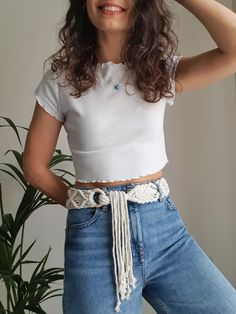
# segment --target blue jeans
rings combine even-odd
[[[185,226],[179,211],[170,194],[156,201],[143,204],[128,201],[128,206],[130,221],[130,229],[134,276],[137,280],[136,288],[132,289],[130,297],[121,302],[121,313],[128,314],[140,314],[142,306],[142,296],[153,307],[158,314],[165,314],[169,313],[178,314],[236,314],[236,291],[232,285],[201,248]],[[111,204],[96,207],[77,209],[72,208],[68,209],[65,233],[64,253],[65,257],[64,264],[65,275],[64,279],[63,308],[63,314],[108,314],[117,313],[114,309],[116,301],[112,248]],[[102,187],[103,191],[120,190],[125,191],[139,183],[132,183],[109,187]],[[95,193],[94,200],[98,201]]]

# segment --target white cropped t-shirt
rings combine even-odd
[[[126,65],[122,63],[114,63],[110,61],[97,64],[96,73],[97,83],[95,88],[90,88],[82,93],[82,97],[76,98],[69,95],[69,88],[58,86],[57,81],[61,84],[60,77],[54,80],[50,78],[59,76],[50,69],[44,74],[34,93],[39,104],[51,115],[62,122],[66,133],[75,171],[75,180],[82,182],[106,182],[123,181],[152,174],[163,168],[168,162],[165,146],[163,123],[166,103],[173,106],[175,95],[175,81],[171,79],[171,90],[174,96],[169,99],[164,97],[156,103],[150,103],[146,102],[132,84],[133,74],[130,70],[126,72]],[[175,67],[182,56],[172,55]],[[114,84],[119,83],[123,76],[123,79],[118,90],[114,89]],[[126,86],[129,95],[125,90],[125,84],[127,80],[131,83]]]

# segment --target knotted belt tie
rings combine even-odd
[[[128,206],[127,202],[128,200],[142,204],[148,202],[153,202],[159,199],[161,193],[161,197],[169,195],[169,187],[166,178],[162,177],[156,181],[156,184],[152,182],[144,183],[140,183],[136,185],[127,192],[123,191],[108,191],[105,193],[101,188],[95,188],[86,190],[70,187],[67,192],[66,208],[71,208],[102,207],[100,206],[111,204],[112,220],[112,224],[113,246],[112,250],[113,254],[116,289],[117,303],[115,307],[115,312],[121,312],[120,309],[121,300],[129,299],[131,291],[131,287],[136,288],[136,279],[133,274],[132,263],[133,265],[132,257],[130,235]],[[96,192],[100,192],[99,199],[99,203],[95,202],[93,197]]]

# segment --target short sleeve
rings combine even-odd
[[[173,78],[172,77],[171,80],[171,92],[173,93],[173,97],[169,98],[165,98],[167,104],[168,103],[171,107],[174,103],[175,97],[175,79],[174,81],[176,69],[177,65],[178,64],[180,59],[181,59],[182,55],[173,55],[171,56],[172,62],[171,61],[170,66],[173,66],[169,69],[171,70],[171,74],[173,74],[173,77]]]
[[[50,69],[46,71],[41,80],[34,91],[34,95],[36,98],[39,104],[45,111],[58,120],[64,122],[64,115],[61,111],[59,101],[59,87],[57,83],[57,78],[56,80],[57,75]]]

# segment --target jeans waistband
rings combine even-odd
[[[139,185],[152,182],[153,183],[155,184],[160,192],[160,200],[163,197],[161,192],[160,185],[162,178],[165,178],[162,176],[157,179],[145,180],[147,181],[139,182],[126,183],[122,184],[113,186],[103,186],[98,188],[101,189],[105,192],[116,191],[125,191],[131,189],[136,186]],[[81,187],[80,190],[88,190],[93,189],[93,187]]]

